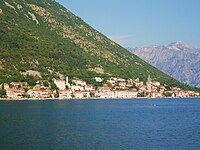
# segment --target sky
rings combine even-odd
[[[154,45],[166,45],[173,42],[178,41],[182,41],[193,46],[193,47],[200,48],[200,0],[55,0],[57,1],[73,13],[83,19],[84,21],[97,30],[124,47],[140,47]]]

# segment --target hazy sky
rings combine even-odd
[[[182,41],[195,47],[200,48],[200,0],[55,0],[64,6],[76,15],[80,17],[91,26],[120,44],[125,47],[138,47],[152,45],[165,45],[175,41]]]

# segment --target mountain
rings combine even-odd
[[[152,79],[159,81],[164,84],[175,85],[182,87],[186,87],[184,85],[142,60],[94,29],[86,23],[80,18],[71,13],[71,12],[53,0],[1,0],[0,3],[0,83],[15,81],[50,80],[64,76],[75,77],[82,79],[90,83],[95,76],[105,77],[112,76],[127,78],[139,78],[144,81],[150,73]]]
[[[181,82],[186,83],[192,86],[195,86],[200,87],[200,49],[193,48],[193,47],[184,43],[179,41],[180,42],[175,42],[170,44],[166,46],[152,46],[140,48],[135,48],[130,50],[139,57],[144,60],[148,62],[152,65],[156,67],[169,75],[175,78]]]

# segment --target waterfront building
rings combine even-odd
[[[54,83],[55,83],[59,90],[65,90],[66,89],[66,85],[65,80],[55,79],[54,78]]]
[[[68,99],[72,98],[72,91],[70,90],[58,90],[59,98],[62,99]]]

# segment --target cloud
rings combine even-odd
[[[127,47],[129,46],[127,45],[131,45],[133,38],[132,40],[133,36],[131,35],[112,35],[108,36],[108,38],[122,46]]]
[[[108,37],[108,38],[115,41],[116,40],[121,40],[128,39],[132,38],[132,35],[111,35],[109,36]]]

